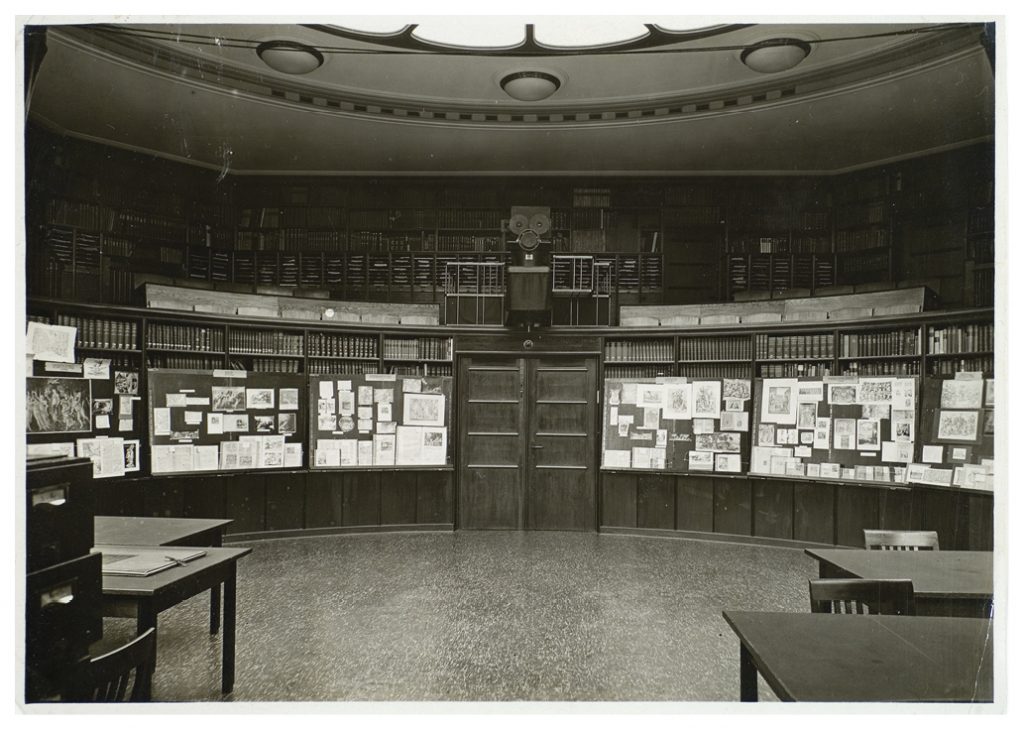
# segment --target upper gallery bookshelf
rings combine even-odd
[[[470,256],[476,260],[505,255],[501,223],[516,205],[543,206],[551,209],[553,252],[615,257],[614,280],[622,303],[691,303],[729,299],[742,291],[814,291],[832,285],[889,282],[911,268],[897,250],[907,231],[892,232],[909,185],[917,160],[839,175],[682,177],[529,177],[483,178],[220,177],[212,172],[33,130],[31,137],[27,195],[30,295],[127,304],[141,274],[247,287],[270,286],[329,289],[360,300],[442,300],[446,264]],[[946,305],[982,305],[991,288],[986,238],[992,227],[986,201],[948,198],[941,201],[958,220],[967,220],[966,208],[981,210],[968,225],[976,270],[955,272],[973,283],[944,293]],[[931,157],[954,158],[943,177],[951,187],[982,186],[991,177],[982,146]]]

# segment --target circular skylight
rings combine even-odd
[[[534,24],[536,41],[543,45],[559,47],[585,47],[626,42],[649,34],[645,24],[652,24],[669,31],[693,30],[710,26],[707,18],[678,16],[666,17],[589,16],[554,17],[548,16],[533,18],[494,16],[465,16],[461,17],[427,17],[422,23],[408,22],[393,17],[344,19],[336,24],[351,31],[384,34],[396,33],[412,24],[416,25],[413,35],[423,41],[444,45],[477,48],[500,48],[518,45],[526,39],[526,25]]]

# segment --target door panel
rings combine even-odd
[[[529,359],[527,369],[533,406],[529,413],[530,454],[526,490],[527,527],[533,529],[586,530],[595,528],[595,466],[594,437],[596,410],[596,361],[592,359]]]
[[[519,432],[507,436],[483,435],[470,435],[465,451],[465,463],[467,468],[496,466],[494,465],[521,467],[522,444]]]
[[[474,529],[521,529],[523,520],[522,472],[525,458],[524,451],[523,368],[521,360],[466,357],[460,363],[460,394],[459,505],[458,522],[460,527]]]
[[[519,360],[506,360],[501,364],[494,364],[491,369],[485,364],[470,367],[473,375],[466,382],[459,382],[465,397],[474,400],[509,401],[517,404],[521,398],[521,389],[522,385],[519,370]],[[474,363],[479,360],[474,358]]]
[[[596,455],[594,451],[597,405],[596,358],[564,358],[558,357],[504,358],[483,356],[463,357],[460,361],[460,439],[459,524],[460,528],[589,530],[595,528]]]
[[[464,471],[459,483],[460,497],[460,524],[463,528],[486,529],[520,529],[519,516],[521,511],[519,493],[520,471],[518,467],[506,468],[476,468]]]
[[[556,404],[537,402],[534,406],[536,432],[543,433],[569,434],[586,435],[593,427],[590,418],[592,414],[592,410],[588,403],[576,404],[571,404],[563,402]]]
[[[505,433],[519,433],[520,403],[491,403],[484,407],[476,407],[467,410],[464,426],[468,430],[474,432]]]

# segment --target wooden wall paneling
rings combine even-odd
[[[93,481],[96,515],[111,516],[143,516],[143,497],[144,487],[148,485],[148,480],[119,481],[115,480]]]
[[[968,536],[967,549],[990,551],[994,549],[994,502],[992,496],[962,493],[964,504],[963,510],[967,522]]]
[[[917,522],[914,528],[922,530],[933,530],[938,533],[940,549],[947,550],[967,549],[967,534],[960,531],[960,520],[957,513],[960,504],[959,493],[951,491],[942,491],[923,488],[915,490],[915,513]]]
[[[637,528],[662,529],[671,530],[675,528],[675,477],[671,475],[645,475],[638,476],[636,511],[636,524]]]
[[[753,516],[753,532],[754,536],[783,539],[793,539],[793,483],[780,481],[757,480],[752,482]]]
[[[143,490],[143,515],[157,517],[182,517],[184,512],[184,484],[188,479],[184,477],[165,477],[167,478],[152,479]]]
[[[835,488],[832,484],[794,482],[794,525],[793,536],[795,540],[829,544],[835,544],[834,512],[835,500],[834,501]]]
[[[714,529],[714,487],[715,479],[701,476],[681,476],[676,478],[676,528],[680,530],[695,531],[712,533]]]
[[[298,473],[290,474],[269,474],[265,475],[266,493],[266,527],[267,531],[303,529],[304,525],[305,509],[306,474]]]
[[[898,489],[886,489],[879,493],[879,529],[912,530],[914,522],[913,517],[913,491]]]
[[[266,531],[266,486],[262,474],[252,473],[227,478],[225,486],[226,512],[225,517],[235,521],[228,527],[228,533],[245,533]]]
[[[635,474],[623,473],[601,473],[600,478],[602,487],[600,525],[610,527],[622,527],[635,528],[637,524],[637,482],[638,478]]]
[[[454,523],[453,507],[454,503],[454,471],[421,471],[416,474],[417,479],[416,488],[416,524],[439,524],[450,525]]]
[[[305,528],[310,529],[340,527],[343,523],[343,490],[344,474],[336,472],[319,472],[306,474]]]
[[[349,526],[380,525],[380,472],[354,472],[346,475],[343,487],[343,526]]]
[[[852,485],[837,485],[835,489],[836,507],[836,525],[835,532],[837,545],[857,547],[864,547],[863,529],[879,529],[879,495],[881,491],[875,488]]]
[[[383,474],[380,483],[380,524],[416,524],[417,496],[417,474],[413,472],[396,472]]]
[[[733,479],[716,479],[714,486],[714,533],[721,533],[743,535],[751,535],[752,527],[752,511],[751,482],[744,479]]]
[[[224,477],[193,477],[183,481],[183,509],[182,516],[186,518],[225,518],[225,483],[228,479]]]

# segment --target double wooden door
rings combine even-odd
[[[597,362],[595,357],[506,357],[473,355],[461,357],[459,373],[460,417],[458,525],[462,528],[481,529],[589,530],[596,529],[596,465],[595,438],[597,403]]]

